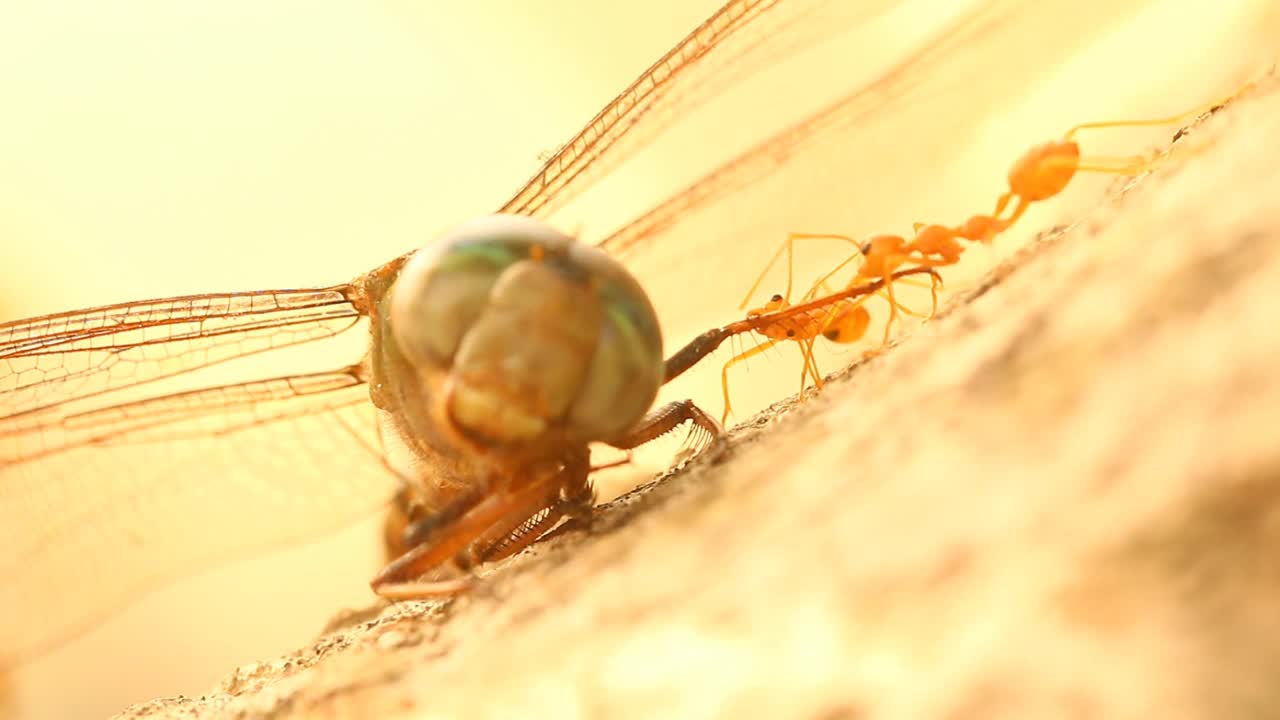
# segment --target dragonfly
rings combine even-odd
[[[699,164],[665,196],[634,192],[648,149],[662,137],[673,143],[704,106],[783,63],[824,63],[832,47],[854,47],[847,34],[895,26],[906,3],[808,0],[731,0],[654,63],[564,144],[498,211],[504,222],[523,216],[527,233],[543,240],[475,240],[467,231],[330,287],[217,293],[125,303],[5,323],[0,331],[0,552],[0,648],[10,662],[32,656],[72,636],[153,585],[213,563],[342,526],[392,502],[407,480],[463,474],[461,461],[414,449],[415,440],[450,425],[440,418],[406,420],[391,369],[405,359],[380,357],[399,293],[390,292],[406,268],[426,262],[485,266],[497,254],[501,267],[552,265],[573,278],[587,272],[564,258],[595,245],[628,269],[626,273],[600,258],[612,297],[610,335],[632,334],[633,344],[604,342],[624,364],[640,358],[645,385],[617,406],[582,412],[610,425],[573,437],[574,448],[590,440],[636,440],[675,418],[706,423],[686,404],[628,436],[660,383],[727,336],[720,330],[694,339],[691,351],[660,363],[654,318],[670,316],[675,293],[655,290],[671,256],[702,257],[727,234],[758,233],[766,245],[786,229],[758,214],[735,226],[734,204],[775,193],[781,167],[833,151],[828,141],[858,127],[874,130],[874,117],[889,104],[952,89],[965,69],[946,72],[962,50],[997,29],[1025,28],[1040,16],[1017,1],[998,0],[961,6],[930,29],[901,34],[907,49],[838,85],[768,104],[775,116],[754,116],[750,133],[705,150]],[[408,581],[486,531],[513,506],[531,511],[486,541],[498,553],[544,529],[550,515],[579,513],[587,497],[582,481],[585,457],[545,457],[525,446],[518,462],[553,478],[572,465],[573,488],[548,479],[523,496],[509,492],[493,503],[461,491],[462,502],[433,506],[431,497],[403,507],[406,546],[433,548],[429,557],[412,554],[386,577],[393,596],[452,586],[459,576],[433,577],[429,588]],[[346,363],[316,370],[201,384],[208,371],[354,337],[365,351]],[[482,392],[465,408],[436,411],[470,416],[477,426],[428,443],[433,447],[491,448],[508,444],[510,429],[482,425],[491,418]],[[554,230],[570,216],[586,227],[612,228],[595,242],[570,243]],[[433,533],[460,526],[485,528],[442,544]],[[717,308],[694,308],[685,321],[711,327]],[[665,237],[676,225],[694,243],[676,248]],[[532,383],[512,383],[508,398],[527,399]],[[1107,2],[1109,12],[1145,3]],[[538,425],[535,411],[515,425]],[[511,378],[486,370],[487,383]],[[625,279],[639,277],[647,293]]]
[[[544,219],[633,148],[638,132],[651,132],[691,84],[713,82],[737,58],[768,50],[767,32],[824,5],[740,0],[729,2],[654,64],[556,152],[495,215],[461,227],[451,237],[334,286],[204,294],[116,304],[5,323],[0,328],[0,517],[25,521],[4,523],[1,649],[10,663],[31,656],[72,636],[150,585],[229,557],[342,526],[398,497],[406,544],[374,583],[389,598],[428,593],[419,577],[467,546],[474,561],[513,552],[565,516],[591,507],[586,442],[604,440],[629,448],[690,420],[714,437],[720,426],[690,403],[668,404],[637,424],[661,384],[698,357],[678,354],[664,367],[656,314],[638,284],[605,252],[555,232]],[[334,367],[222,382],[205,381],[210,369],[235,368],[237,362],[350,336],[367,339],[365,355]],[[464,316],[479,323],[475,333],[428,364],[472,370],[417,380],[402,348],[418,361],[434,353],[431,333],[448,327],[460,339]],[[671,202],[643,215],[600,246],[617,254],[641,242]],[[506,303],[491,327],[477,316],[475,300],[491,294]],[[493,479],[511,477],[516,469],[535,482],[494,492]],[[389,328],[413,326],[389,319],[403,313],[426,332],[416,340]],[[592,416],[586,425],[548,423],[549,418]],[[567,320],[539,344],[551,316]],[[426,393],[455,400],[427,410]],[[694,195],[686,191],[672,201],[688,203]],[[457,577],[430,586],[451,587]]]

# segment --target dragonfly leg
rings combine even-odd
[[[463,497],[444,510],[418,519],[403,526],[401,542],[388,545],[409,548],[385,566],[370,582],[377,595],[395,600],[416,599],[454,595],[467,589],[474,582],[470,570],[485,561],[513,554],[535,540],[568,512],[573,512],[589,492],[587,455],[585,451],[559,469],[525,482]],[[413,517],[411,508],[404,517]],[[388,531],[396,523],[388,522]]]
[[[512,556],[538,541],[570,529],[590,530],[596,498],[594,488],[584,474],[579,481],[561,489],[560,493],[545,508],[540,508],[518,524],[496,527],[473,546],[483,554],[483,561],[493,561]],[[568,519],[555,533],[547,534],[562,519]]]
[[[699,450],[710,449],[713,457],[718,457],[727,447],[727,436],[721,424],[691,401],[687,399],[668,403],[649,413],[622,437],[608,441],[607,444],[620,449],[631,449],[649,442],[675,429],[685,422],[692,422],[691,437],[700,431],[705,437]]]
[[[385,556],[389,561],[403,554],[411,545],[408,539],[410,535],[409,528],[422,518],[422,508],[414,502],[413,494],[407,486],[402,486],[392,500],[383,524],[383,544]]]

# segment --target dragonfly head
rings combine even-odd
[[[601,249],[579,243],[538,220],[522,216],[494,215],[465,224],[408,260],[392,287],[387,322],[398,350],[419,373],[433,378],[421,384],[429,402],[440,402],[447,422],[468,439],[489,446],[538,443],[541,438],[558,437],[584,442],[610,439],[628,430],[652,404],[663,378],[662,340],[654,308],[635,279]]]

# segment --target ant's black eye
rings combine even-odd
[[[778,302],[782,300],[783,299],[781,295],[779,294],[774,294],[771,299],[771,302]]]
[[[796,330],[790,329],[786,331],[786,336],[790,338],[790,337],[794,337],[795,333],[795,331]]]

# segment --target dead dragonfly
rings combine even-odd
[[[400,474],[412,479],[434,469],[402,435],[407,421],[382,406],[424,380],[385,381],[386,358],[273,377],[271,372],[200,385],[213,369],[237,369],[242,358],[311,347],[369,321],[371,334],[381,332],[372,320],[396,275],[414,261],[404,257],[348,285],[319,289],[203,295],[103,307],[10,323],[0,328],[0,573],[0,653],[7,659],[24,659],[67,638],[155,584],[238,554],[316,535],[371,512],[397,493]],[[783,17],[735,46],[743,52],[760,46],[771,67],[795,40],[861,23],[861,9],[846,18],[839,3],[733,0],[658,61],[560,149],[501,211],[546,216],[616,162],[641,118],[672,118],[671,107],[654,107],[706,82],[680,83],[745,27],[761,27],[764,14]],[[618,230],[605,246],[622,253],[719,198],[730,196],[760,172],[770,173],[800,143],[883,105],[912,79],[946,66],[948,48],[963,47],[968,34],[947,30],[943,42],[925,42],[934,52],[912,56],[865,90],[856,90],[761,142]],[[378,580],[387,592],[445,590],[463,576],[461,566],[426,575],[427,586],[412,587],[413,574],[445,554],[442,536],[471,550],[455,566],[508,551],[548,521],[541,513],[573,511],[572,492],[561,492],[554,505],[531,514],[507,536],[478,527],[501,508],[533,507],[537,493],[550,502],[550,478],[525,495],[472,493],[465,482],[429,500],[403,497],[399,514],[409,531],[392,527],[392,546],[433,544],[432,557],[414,556]],[[561,256],[553,241],[503,249],[512,267],[542,266],[540,283],[582,297],[580,279],[590,274],[569,249]],[[602,300],[597,346],[645,347],[600,341],[607,328],[642,327],[640,319],[605,317],[608,311],[635,312],[643,303],[617,279],[619,294]],[[464,414],[484,425],[512,421],[530,433],[547,407],[528,406],[499,422],[482,411],[489,397],[462,389]],[[427,415],[416,420],[445,444],[474,447],[493,441],[494,426],[457,433],[436,423],[452,418]],[[528,451],[538,478],[568,473],[566,458],[549,459]],[[556,378],[539,379],[551,388],[587,382],[593,371],[589,362]],[[485,377],[474,383],[507,395],[505,380]],[[653,348],[621,360],[647,364]],[[624,412],[593,416],[623,426]],[[751,65],[722,61],[730,76]],[[498,466],[486,450],[481,466]],[[982,31],[982,23],[968,22],[969,34]],[[574,433],[557,427],[567,444]],[[458,540],[473,533],[479,545]]]
[[[6,407],[23,407],[3,417],[0,477],[9,489],[29,464],[67,473],[64,463],[80,461],[83,451],[148,446],[161,453],[169,442],[236,443],[237,436],[305,418],[329,417],[332,438],[347,435],[383,461],[386,474],[403,483],[387,525],[393,559],[371,582],[376,593],[394,599],[454,593],[466,587],[471,567],[521,550],[565,517],[586,517],[593,507],[588,442],[599,441],[624,449],[636,447],[690,421],[716,443],[723,440],[720,424],[689,401],[673,402],[645,415],[660,386],[687,370],[728,338],[880,288],[883,281],[848,290],[768,316],[757,316],[703,333],[664,362],[657,316],[637,282],[607,254],[524,216],[495,215],[466,224],[435,244],[334,288],[196,296],[118,305],[0,325],[0,352],[19,387],[5,389]],[[78,369],[77,357],[110,348],[109,357],[145,357],[157,348],[190,348],[196,340],[236,344],[242,352],[265,333],[277,338],[351,323],[362,316],[370,319],[370,352],[360,363],[332,371],[294,375],[168,394],[80,412],[79,403],[110,388],[86,391],[84,383],[110,383],[109,365]],[[376,446],[365,440],[349,413],[369,404],[378,414]],[[40,580],[39,549],[31,572],[11,571],[10,590]],[[385,458],[408,455],[407,471]]]
[[[314,536],[399,499],[387,527],[396,559],[373,582],[379,593],[399,597],[457,589],[474,563],[512,553],[558,519],[590,508],[587,442],[601,439],[626,448],[689,419],[715,436],[720,427],[689,403],[677,403],[641,421],[666,375],[655,313],[638,284],[609,257],[534,221],[507,216],[478,221],[427,251],[403,256],[346,284],[331,287],[193,295],[64,312],[0,325],[0,573],[0,665],[29,658],[76,634],[148,587],[238,553]],[[521,215],[542,214],[582,187],[601,158],[616,161],[615,143],[724,41],[778,5],[768,0],[732,0],[641,75],[558,152],[501,210]],[[369,352],[358,361],[318,371],[207,381],[211,368],[238,369],[240,360],[342,335],[368,322]],[[397,313],[426,317],[417,331],[393,320]]]

